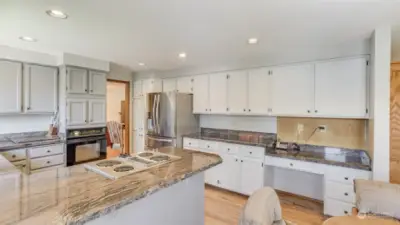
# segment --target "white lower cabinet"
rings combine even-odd
[[[264,171],[263,162],[258,159],[253,159],[243,158],[240,160],[241,166],[241,173],[240,192],[247,195],[250,195],[255,191],[263,187],[264,183]]]

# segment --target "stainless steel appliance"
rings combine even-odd
[[[155,151],[145,151],[137,154],[131,155],[122,156],[110,159],[103,160],[89,163],[84,165],[86,169],[93,171],[111,179],[115,179],[138,172],[160,165],[181,159],[181,157],[173,155],[162,153]]]
[[[199,121],[198,116],[193,114],[193,95],[173,92],[166,93],[155,93],[147,94],[147,123],[146,148],[149,149],[169,146],[182,147],[182,135],[197,132],[199,131]]]
[[[73,129],[67,130],[67,135],[66,139],[67,147],[67,166],[73,165],[94,160],[104,159],[106,156],[107,147],[106,144],[106,127],[101,127],[99,128],[95,128]]]

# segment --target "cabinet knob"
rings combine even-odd
[[[16,157],[15,153],[13,156],[12,154],[12,158],[16,158]]]
[[[50,153],[51,151],[52,150],[47,150],[47,153]]]
[[[315,113],[319,112],[317,111],[319,110],[315,110]]]
[[[50,161],[45,162],[48,164],[50,164]]]
[[[229,111],[229,108],[226,108],[226,111]]]
[[[190,141],[189,144],[190,145],[191,145]]]
[[[25,164],[20,167],[24,168],[26,167],[26,166]]]
[[[208,148],[210,148],[209,144],[207,147]]]
[[[247,109],[243,109],[244,113],[246,110]]]
[[[93,93],[93,90],[90,90],[91,93]]]
[[[87,88],[86,90],[85,88],[85,92],[88,92]]]
[[[346,210],[344,210],[344,214],[346,214],[347,216],[348,212],[347,210]]]
[[[89,121],[92,122],[93,122],[93,118],[92,120]]]
[[[344,193],[345,196],[348,196],[348,193]]]
[[[235,159],[236,163],[238,160],[239,159]]]
[[[211,111],[211,109],[208,110]]]
[[[344,177],[345,181],[346,180],[350,179],[348,177]]]
[[[252,152],[249,152],[249,154],[252,154]]]
[[[226,149],[229,151],[230,151],[230,148]]]
[[[293,166],[293,163],[290,163],[290,166]]]
[[[85,124],[86,123],[89,121],[85,120]]]
[[[243,162],[243,160],[240,161]]]
[[[251,112],[251,109],[248,109],[249,112]]]
[[[27,107],[27,110],[31,110],[31,107]]]
[[[310,113],[310,110],[307,110],[308,113]]]

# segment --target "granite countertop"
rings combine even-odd
[[[218,155],[186,150],[170,147],[158,149],[162,152],[183,157],[179,160],[114,180],[108,179],[96,173],[88,171],[81,165],[64,168],[59,168],[29,175],[20,174],[21,186],[16,188],[16,181],[0,182],[0,199],[2,199],[0,220],[0,224],[21,224],[25,225],[40,224],[81,224],[118,209],[137,200],[145,197],[196,174],[221,163],[222,159]],[[0,173],[0,179],[4,178]]]
[[[46,145],[55,144],[64,142],[64,140],[58,136],[28,136],[24,137],[4,137],[0,138],[0,152],[10,150],[22,148],[32,147]]]
[[[268,142],[264,142],[246,141],[237,139],[229,138],[213,137],[213,136],[200,133],[192,133],[194,134],[183,135],[183,137],[191,138],[195,139],[206,140],[223,142],[237,144],[253,146],[266,147],[270,145],[270,143]]]

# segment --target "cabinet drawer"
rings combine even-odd
[[[352,209],[354,206],[355,205],[343,202],[328,198],[329,199],[325,199],[324,204],[324,213],[325,215],[336,216],[344,216],[351,215],[352,213]]]
[[[53,166],[63,164],[64,162],[64,156],[62,153],[61,155],[57,155],[45,157],[33,159],[31,160],[30,165],[31,170],[39,169],[41,168]]]
[[[199,148],[205,150],[214,151],[218,151],[218,144],[217,142],[209,141],[199,140]]]
[[[226,143],[219,143],[218,145],[219,149],[221,152],[222,153],[233,154],[237,154],[239,152],[239,148],[240,146],[238,145]]]
[[[26,159],[26,149],[19,149],[17,150],[13,150],[2,152],[0,154],[1,154],[8,160],[12,162]]]
[[[33,174],[45,171],[52,170],[60,168],[64,168],[66,166],[62,165],[57,165],[55,166],[47,167],[39,169],[33,170],[32,169],[31,174]]]
[[[184,138],[183,142],[183,146],[187,148],[198,148],[199,146],[199,140],[197,139],[188,138]]]
[[[27,160],[20,160],[22,161],[13,162],[12,164],[17,168],[23,172],[27,172],[28,171],[27,166]]]
[[[346,202],[352,204],[356,203],[355,202],[355,196],[354,189],[353,185],[349,185],[336,182],[327,181],[326,183],[325,181],[325,198],[330,198]]]
[[[326,170],[325,179],[328,181],[334,181],[339,182],[344,184],[353,185],[354,178],[355,179],[365,179],[369,180],[371,177],[371,173],[370,171],[358,170],[349,168],[333,166],[328,166]]]
[[[324,174],[325,169],[325,165],[297,160],[288,159],[276,157],[269,156],[265,156],[265,165],[274,166],[289,169],[317,174]]]
[[[265,153],[265,148],[261,147],[244,146],[240,146],[239,150],[238,151],[240,156],[245,157],[257,158],[264,159]]]
[[[29,151],[30,158],[42,157],[47,156],[59,154],[61,154],[64,152],[63,148],[63,144],[59,144],[57,145],[52,145],[39,147],[33,148],[31,148],[27,151]]]

